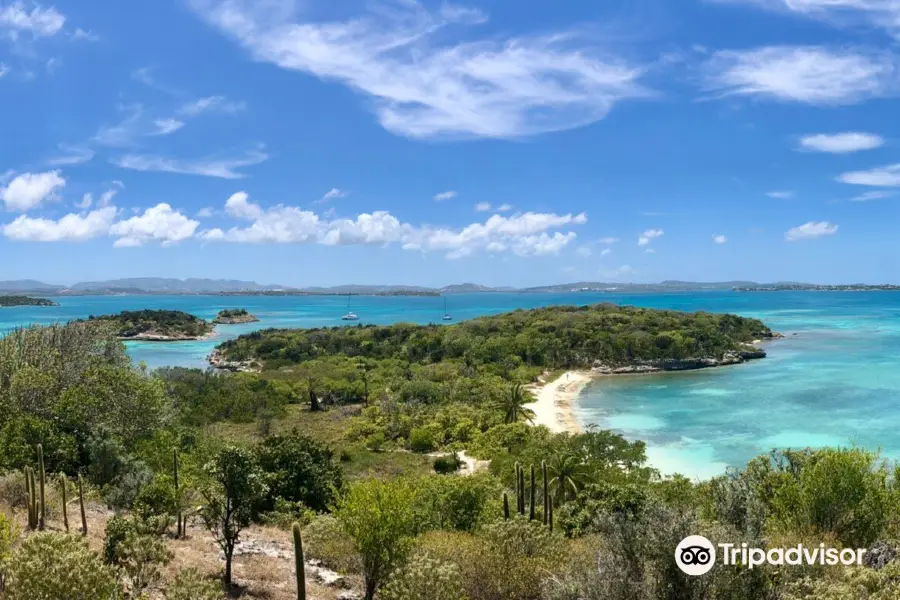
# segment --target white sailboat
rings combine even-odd
[[[360,319],[354,312],[350,311],[350,302],[351,294],[348,293],[348,306],[347,304],[348,311],[345,315],[341,317],[342,320],[347,321],[356,321]]]
[[[447,299],[448,298],[444,297],[444,314],[442,318],[442,320],[446,321],[450,321],[454,319],[453,318],[447,311]]]

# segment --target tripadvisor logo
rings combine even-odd
[[[675,549],[675,558],[677,566],[685,573],[692,576],[703,575],[712,569],[716,561],[718,546],[723,566],[741,565],[750,569],[764,564],[780,566],[785,565],[861,565],[866,549],[838,548],[826,548],[824,542],[814,547],[807,547],[802,544],[788,548],[773,548],[766,550],[761,548],[751,547],[747,544],[719,543],[716,547],[704,536],[692,535],[683,539]]]

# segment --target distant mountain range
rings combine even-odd
[[[749,281],[706,282],[666,281],[655,283],[580,282],[523,288],[493,287],[470,283],[449,285],[441,288],[397,285],[347,285],[328,287],[309,287],[297,288],[280,285],[262,285],[251,281],[193,278],[185,279],[149,278],[131,278],[77,283],[71,286],[55,285],[33,280],[0,281],[0,293],[27,293],[47,295],[171,294],[291,294],[422,295],[503,292],[537,293],[602,292],[651,293],[689,291],[721,291],[734,290],[745,291],[875,289],[895,289],[895,286],[856,284],[852,286],[830,286],[792,282],[761,284]]]

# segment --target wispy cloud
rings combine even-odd
[[[661,229],[651,229],[646,231],[639,237],[638,242],[638,246],[646,246],[650,244],[652,240],[664,235],[664,231]]]
[[[510,211],[514,208],[511,204],[505,203],[496,207],[495,210],[498,212],[506,212]]]
[[[884,29],[895,36],[900,34],[900,4],[895,0],[714,0],[721,3],[754,5],[771,10],[825,21],[837,26],[864,24]]]
[[[864,202],[889,198],[896,196],[898,192],[883,190],[877,190],[875,191],[865,192],[852,198],[851,201],[856,202]]]
[[[167,135],[175,132],[184,127],[185,123],[179,120],[170,118],[163,119],[157,119],[153,122],[157,129],[152,135]]]
[[[714,243],[719,244],[725,244],[727,241],[727,237],[724,235],[718,234],[714,234],[712,237]]]
[[[878,148],[884,145],[885,141],[881,136],[869,133],[855,132],[844,132],[835,134],[819,134],[803,136],[800,140],[799,145],[800,149],[811,151],[838,154],[843,154]]]
[[[61,31],[65,25],[66,17],[54,7],[45,7],[39,4],[22,0],[15,0],[10,4],[0,7],[0,33],[4,33],[12,39],[17,40],[21,34],[28,34],[35,38],[44,37],[52,37]]]
[[[333,188],[325,193],[322,198],[314,202],[314,204],[321,204],[326,203],[332,200],[346,197],[349,193],[345,191],[337,188]]]
[[[475,211],[480,212],[486,212],[491,211],[492,207],[491,203],[485,202],[479,202],[474,207]]]
[[[454,9],[433,14],[414,1],[399,3],[340,21],[295,22],[289,10],[272,11],[269,4],[243,0],[192,0],[198,14],[246,48],[255,59],[341,83],[371,98],[379,124],[393,133],[414,138],[457,137],[507,138],[578,127],[603,119],[618,101],[650,95],[639,82],[645,69],[613,54],[610,48],[595,48],[571,30],[531,37],[474,39],[470,33],[454,43],[450,41],[460,27],[483,22],[487,17],[479,11]]]
[[[258,149],[247,152],[242,156],[232,157],[209,157],[197,159],[184,159],[152,155],[131,154],[112,158],[111,163],[121,168],[149,172],[162,172],[206,176],[227,179],[239,179],[248,176],[239,169],[260,164],[268,159],[268,154],[262,150]]]
[[[598,242],[602,244],[611,245],[617,243],[619,240],[619,238],[613,237],[603,237],[598,240]]]
[[[859,48],[831,48],[819,46],[769,46],[750,50],[726,50],[715,53],[705,66],[708,91],[719,96],[748,96],[816,105],[844,105],[855,104],[871,98],[893,95],[900,89],[900,82],[897,58],[889,52]]]
[[[802,225],[792,228],[785,233],[786,240],[790,242],[798,241],[832,235],[838,231],[839,226],[825,221],[819,222],[810,221]]]
[[[612,249],[608,248],[604,248],[600,253],[600,256],[603,257],[608,255],[612,253]]]
[[[84,146],[74,146],[63,144],[59,144],[58,148],[62,153],[49,159],[47,163],[53,166],[61,166],[81,164],[91,161],[95,155],[95,151],[88,147]]]
[[[215,95],[194,100],[183,104],[178,111],[182,116],[195,117],[207,112],[216,112],[228,114],[234,114],[242,111],[246,108],[246,104],[241,101],[233,101],[221,95]]]
[[[848,184],[869,186],[876,187],[900,187],[900,163],[897,163],[867,170],[845,172],[837,177],[837,181]]]
[[[766,193],[766,197],[767,196],[774,199],[790,199],[794,197],[795,193],[789,190],[783,190],[781,191],[771,191]]]
[[[454,198],[458,195],[456,191],[447,191],[436,194],[433,199],[439,202],[449,200]]]

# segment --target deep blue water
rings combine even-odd
[[[774,447],[854,444],[883,451],[888,457],[900,457],[900,293],[880,292],[804,292],[754,293],[694,293],[626,295],[607,293],[539,294],[470,294],[449,296],[449,310],[457,320],[516,309],[559,304],[582,304],[606,301],[650,307],[735,313],[759,318],[789,338],[768,344],[769,358],[738,366],[687,373],[602,379],[591,384],[583,393],[577,415],[583,423],[618,430],[630,438],[647,440],[651,462],[663,471],[703,477],[722,472],[727,465],[742,465],[753,456]],[[215,339],[196,342],[128,344],[131,356],[153,368],[166,365],[205,367],[205,357],[219,342],[259,328],[339,325],[349,305],[346,297],[101,296],[59,298],[60,307],[21,307],[0,309],[0,332],[29,323],[47,323],[141,308],[180,309],[210,320],[220,309],[245,307],[261,319],[260,323],[217,327]],[[422,323],[440,322],[444,300],[433,297],[352,297],[352,307],[364,323],[387,324],[399,321]]]

